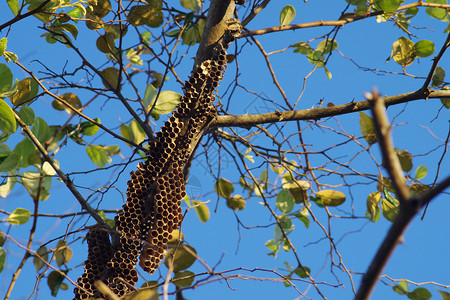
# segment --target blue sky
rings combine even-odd
[[[284,274],[284,261],[296,266],[292,252],[280,251],[276,259],[266,254],[270,251],[263,245],[273,237],[273,219],[256,196],[248,199],[246,209],[235,213],[245,226],[258,228],[246,229],[238,224],[236,216],[213,191],[214,177],[205,171],[205,158],[201,155],[193,164],[191,175],[192,192],[202,196],[197,199],[206,202],[212,214],[208,222],[201,224],[193,210],[188,211],[181,227],[187,242],[195,248],[202,259],[218,272],[237,269],[232,273],[240,276],[227,282],[210,278],[212,282],[184,292],[186,299],[271,299],[295,299],[301,295],[293,288],[283,286],[271,270]],[[334,77],[330,81],[321,69],[315,71],[306,81],[306,89],[299,102],[297,109],[309,109],[322,100],[338,104],[364,100],[363,93],[375,87],[384,95],[394,95],[417,90],[424,81],[403,75],[381,74],[360,70],[345,57],[351,57],[361,66],[401,73],[401,67],[392,60],[386,63],[393,42],[405,35],[390,22],[378,24],[374,17],[341,27],[336,39],[339,45],[326,65]],[[431,205],[423,222],[415,218],[383,273],[395,279],[407,278],[416,282],[433,281],[448,285],[448,268],[449,226],[447,193],[436,198]],[[387,112],[394,125],[394,143],[400,149],[406,149],[415,156],[413,171],[420,165],[426,165],[430,172],[423,182],[431,184],[436,172],[436,162],[443,152],[442,142],[433,137],[426,128],[443,141],[447,135],[449,114],[437,100],[429,99],[389,108]],[[283,105],[279,92],[274,88],[263,57],[252,43],[239,40],[236,45],[241,51],[238,57],[239,69],[230,63],[218,93],[224,104],[229,100],[230,113],[237,114],[265,112],[274,108],[274,104],[265,104],[253,94],[238,87],[232,96],[228,88],[238,71],[240,84],[250,91]],[[84,196],[88,197],[102,186],[113,186],[104,196],[97,192],[91,200],[102,209],[117,209],[122,205],[125,197],[127,174],[136,167],[132,162],[121,174],[122,166],[83,174],[96,168],[82,147],[72,142],[57,154],[63,172],[69,173]],[[330,246],[319,226],[313,222],[308,230],[296,219],[295,230],[290,236],[303,264],[311,268],[311,273],[318,282],[327,282],[320,288],[329,299],[352,299],[351,286],[347,274],[330,266]],[[48,45],[40,35],[44,32],[35,18],[28,18],[15,24],[8,36],[8,50],[16,53],[23,64],[41,77],[42,64],[56,71],[71,70],[81,63],[72,50],[58,44]],[[331,230],[346,267],[354,272],[364,272],[391,224],[382,217],[376,224],[362,218],[331,218]],[[311,0],[307,2],[274,1],[248,25],[249,30],[277,26],[281,7],[293,4],[298,13],[292,23],[337,19],[346,5],[345,1],[323,1]],[[303,78],[314,68],[305,57],[289,49],[281,53],[269,56],[275,72],[289,99],[297,99],[302,90]],[[376,190],[375,184],[361,179],[349,179],[356,185],[348,190],[338,176],[323,177],[324,182],[347,194],[347,202],[338,208],[331,208],[332,214],[364,217],[367,195]],[[80,229],[93,223],[93,219],[40,217],[33,250],[45,241],[59,239],[68,231]],[[276,51],[300,41],[307,41],[328,33],[332,28],[321,27],[269,34],[257,37],[267,52]],[[118,102],[102,99],[93,102],[85,113],[118,131],[118,126],[132,118]],[[40,212],[54,214],[79,212],[79,205],[62,183],[54,179],[50,198],[40,204]],[[413,41],[427,39],[435,43],[437,53],[445,39],[443,32],[447,24],[430,18],[422,7],[414,22],[418,29],[410,30],[420,38]],[[213,143],[208,150],[214,173],[235,183],[235,194],[247,195],[238,185],[239,175],[230,158]],[[310,151],[319,151],[342,142],[346,138],[311,125],[302,133]],[[95,48],[96,35],[80,24],[80,34],[75,43],[98,68],[106,61],[104,55]],[[84,231],[68,237],[68,242],[73,242],[74,257],[70,263],[69,277],[76,280],[83,270],[79,265],[87,258],[87,245],[76,240],[84,235]],[[36,277],[34,266],[29,262],[19,278],[11,299],[27,299],[32,292]],[[62,122],[69,116],[64,112],[56,112],[51,107],[51,99],[45,95],[32,104],[33,110],[50,124]],[[0,298],[4,293],[23,251],[10,243],[5,246],[8,252],[8,260],[0,279]],[[356,113],[328,120],[322,125],[343,130],[360,138],[359,117]],[[32,200],[18,187],[5,199],[0,199],[0,208],[10,212],[17,207],[32,208]],[[188,51],[177,70],[184,81],[191,69],[197,46],[187,50],[184,45],[177,53],[178,57]],[[420,59],[407,68],[408,73],[421,77],[427,76],[433,57]],[[25,225],[8,227],[6,223],[0,224],[0,230],[7,232],[23,243],[29,234],[30,223]],[[104,134],[97,134],[90,142],[94,144],[119,144],[123,155],[128,158],[132,152],[127,146]],[[352,162],[358,171],[376,173],[376,166],[364,152]],[[391,287],[379,282],[372,299],[406,299],[393,292]],[[351,143],[328,153],[347,161],[359,147]],[[312,286],[297,280],[297,288],[311,298],[320,299]],[[328,219],[324,211],[313,204],[312,208],[320,223],[327,225]],[[51,299],[44,278],[35,298]],[[181,92],[181,86],[170,76],[163,89]],[[0,24],[12,18],[6,4],[2,2]],[[272,146],[270,140],[258,134],[251,142],[263,146]],[[164,276],[167,270],[163,265],[155,275],[144,275],[145,280],[157,280],[159,275]],[[283,133],[287,136],[298,131],[294,123],[284,125]],[[69,283],[69,291],[59,291],[57,299],[70,299],[73,287]],[[324,157],[311,154],[311,161],[316,167],[324,163]],[[21,70],[9,64],[15,76],[20,79],[27,77]],[[199,273],[207,270],[197,261],[189,270]],[[443,159],[441,178],[448,176],[448,159]],[[378,146],[374,145],[369,152],[381,162]],[[146,78],[138,78],[140,93],[145,92]],[[136,44],[136,36],[129,34],[126,45]],[[448,53],[439,64],[445,68],[450,62]],[[17,132],[8,142],[11,146],[21,138]],[[352,273],[354,282],[358,287],[361,276]],[[126,163],[120,157],[115,156],[112,164]],[[150,67],[162,72],[162,66],[153,62]],[[439,296],[433,286],[427,286],[438,300]],[[269,182],[276,182],[276,174],[270,173]],[[291,144],[297,146],[298,138],[290,137]],[[82,100],[92,96],[80,91]],[[219,155],[222,163],[220,173],[217,168]],[[259,166],[262,161],[257,157],[253,167]],[[247,134],[246,129],[236,129],[239,134]],[[126,87],[123,92],[132,95],[131,89]],[[310,42],[314,48],[321,40]],[[232,44],[229,54],[236,48]],[[308,122],[301,122],[304,129]],[[0,37],[6,36],[6,28]]]

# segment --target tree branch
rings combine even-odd
[[[17,121],[25,133],[30,139],[37,148],[44,158],[52,167],[56,172],[62,181],[66,184],[67,188],[71,191],[82,207],[84,209],[100,224],[106,228],[112,229],[98,214],[90,205],[79,192],[75,187],[73,183],[66,175],[58,166],[53,159],[39,141],[34,135],[25,123],[19,117],[15,111],[14,113]]]
[[[390,134],[390,128],[382,99],[375,90],[368,98],[373,114],[376,132],[382,153],[383,158],[386,162],[385,166],[389,174],[399,199],[399,212],[388,233],[364,275],[357,293],[355,300],[363,300],[368,299],[383,269],[396,247],[402,235],[411,221],[421,208],[450,185],[450,177],[449,177],[429,191],[420,195],[410,196],[409,189],[406,184],[399,161],[393,150],[393,145]]]
[[[307,28],[315,27],[328,26],[343,26],[346,24],[371,17],[384,14],[384,11],[374,11],[374,12],[362,14],[344,18],[339,20],[327,21],[319,21],[288,25],[281,26],[277,26],[261,29],[243,32],[238,38],[243,38],[243,37],[259,35],[275,32],[291,30]],[[425,3],[421,1],[401,6],[396,10],[396,12],[410,8],[415,7],[421,6],[428,7],[436,7],[440,8],[449,9],[450,5],[445,4],[431,3]]]
[[[225,115],[219,116],[211,123],[210,128],[221,127],[239,127],[250,128],[257,125],[268,123],[273,123],[285,121],[304,120],[318,120],[322,118],[346,114],[367,110],[370,108],[368,100],[365,101],[353,102],[345,104],[319,108],[314,108],[302,110],[288,111],[276,111],[268,113],[256,114],[234,115]],[[382,98],[386,107],[398,104],[422,99],[450,97],[450,90],[444,90],[430,91],[426,90],[418,90],[418,91],[392,96],[387,96]]]

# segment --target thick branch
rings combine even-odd
[[[353,102],[345,104],[320,108],[313,108],[304,110],[288,111],[276,111],[268,113],[256,114],[234,115],[227,115],[219,116],[211,123],[210,128],[219,127],[240,127],[249,128],[261,124],[299,120],[318,120],[322,118],[352,113],[370,109],[368,100],[365,101]],[[446,90],[430,91],[426,90],[422,91],[418,91],[392,96],[382,97],[385,106],[389,108],[389,106],[421,99],[450,97],[450,91]]]
[[[389,174],[398,199],[400,201],[400,205],[409,200],[410,196],[409,189],[408,189],[401,165],[397,155],[394,150],[394,146],[391,134],[391,125],[390,125],[385,111],[385,107],[382,99],[376,90],[366,96],[367,97],[373,116],[374,126],[384,161],[385,161],[385,167]]]
[[[213,49],[216,44],[224,34],[226,29],[228,28],[227,23],[228,20],[233,18],[233,14],[235,9],[234,1],[228,0],[224,0],[220,1],[212,1],[209,8],[203,35],[201,39],[195,59],[194,68],[202,62],[211,58],[213,54]]]
[[[450,177],[446,178],[444,181],[425,193],[411,197],[398,158],[393,150],[394,146],[392,142],[390,131],[390,127],[382,100],[375,90],[368,98],[372,110],[376,132],[386,168],[390,176],[400,203],[399,208],[399,213],[396,218],[383,242],[378,250],[367,271],[364,275],[356,296],[354,300],[363,300],[368,299],[377,282],[382,270],[398,244],[399,240],[409,224],[422,207],[428,203],[450,185]]]

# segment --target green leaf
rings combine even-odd
[[[416,170],[415,175],[415,179],[419,180],[423,178],[427,175],[428,170],[426,166],[424,165],[419,166]]]
[[[173,283],[178,287],[187,287],[191,286],[194,281],[195,277],[195,273],[187,270],[185,271],[176,272],[172,280]]]
[[[308,55],[314,52],[314,51],[310,45],[306,42],[297,42],[290,47],[295,48],[294,52],[296,53],[305,54],[303,55]]]
[[[119,70],[113,67],[108,67],[101,72],[105,80],[102,79],[102,83],[104,84],[105,88],[110,89],[110,85],[113,89],[120,89],[121,86],[119,80]]]
[[[20,81],[17,88],[17,93],[16,93],[10,97],[12,103],[16,106],[18,106],[27,102],[33,99],[37,94],[39,89],[39,85],[38,84],[33,78],[29,77]]]
[[[99,128],[97,125],[89,121],[85,122],[83,122],[80,124],[82,129],[81,130],[81,134],[83,134],[87,136],[92,136],[96,134],[98,132]],[[95,122],[101,123],[99,118],[97,118],[93,120],[97,121]]]
[[[418,300],[422,300],[429,299],[433,296],[432,295],[428,290],[428,289],[421,287],[414,289],[413,291],[407,294],[407,295],[409,299]]]
[[[311,272],[309,267],[304,266],[302,267],[297,267],[294,271],[295,274],[301,278],[309,278],[309,276],[310,272]]]
[[[308,209],[304,208],[303,209],[298,211],[295,215],[304,225],[306,228],[307,229],[308,229],[310,225],[310,221],[308,217],[309,215]]]
[[[105,150],[101,146],[97,145],[91,145],[86,147],[86,151],[89,157],[96,166],[100,168],[104,167],[109,161],[110,159]]]
[[[6,183],[1,185],[0,186],[0,197],[5,198],[7,197],[12,190],[14,186],[17,181],[17,177],[14,176],[16,175],[15,171],[10,171],[12,172],[8,172],[8,178]]]
[[[40,257],[46,261],[48,261],[48,251],[46,247],[45,246],[41,246],[36,252]],[[33,263],[35,267],[37,272],[39,272],[42,267],[46,265],[45,264],[41,259],[36,256],[34,256],[33,261]]]
[[[322,190],[317,193],[316,196],[321,198],[322,203],[326,206],[338,206],[345,202],[346,197],[345,196],[342,192],[334,190]]]
[[[399,204],[397,200],[392,197],[385,186],[383,186],[384,199],[382,201],[382,210],[383,216],[389,221],[393,223],[398,214],[399,208]]]
[[[319,44],[316,50],[316,51],[320,51],[324,53],[322,54],[325,55],[329,53],[338,47],[338,45],[337,41],[328,39],[323,39]]]
[[[143,142],[145,140],[146,136],[145,132],[144,131],[140,125],[136,120],[132,120],[129,126],[130,135],[132,140],[133,141],[137,144],[139,144]]]
[[[10,90],[13,82],[13,77],[12,73],[8,67],[4,64],[0,64],[0,93],[6,92]]]
[[[397,293],[401,295],[406,295],[409,291],[409,285],[407,281],[403,280],[397,285],[394,285],[393,288],[393,290]]]
[[[42,118],[38,117],[37,117],[34,122],[32,126],[31,130],[37,139],[43,144],[48,141],[52,134],[50,128],[47,124]]]
[[[25,168],[29,166],[34,163],[29,161],[30,156],[39,155],[38,151],[29,139],[25,138],[22,141],[17,144],[13,151],[14,152],[18,155],[19,155],[19,163],[18,167]]]
[[[366,215],[369,220],[373,222],[377,222],[379,220],[380,216],[380,209],[379,205],[381,198],[381,193],[379,192],[374,192],[370,194],[369,195],[366,201],[367,209]]]
[[[444,20],[447,16],[447,12],[445,8],[431,7],[427,7],[426,9],[426,13],[433,18],[440,20]],[[447,4],[447,0],[427,0],[426,3],[446,4]]]
[[[445,291],[439,290],[438,291],[440,294],[442,298],[442,300],[450,300],[450,293]]]
[[[450,107],[450,98],[441,98],[440,100],[443,106],[447,109],[449,109]]]
[[[201,222],[204,223],[208,221],[210,216],[210,212],[208,207],[206,204],[199,201],[193,201],[193,204],[198,217]]]
[[[6,250],[1,247],[0,248],[0,274],[3,271],[6,260]]]
[[[393,43],[391,52],[391,56],[396,62],[402,66],[406,66],[411,65],[415,58],[414,44],[411,40],[405,37],[402,37]]]
[[[235,192],[234,191],[234,187],[232,183],[231,182],[224,178],[219,178],[216,182],[214,188],[217,194],[221,197],[226,199],[231,197],[231,193]]]
[[[426,40],[422,40],[414,44],[414,52],[416,56],[423,57],[427,57],[433,54],[435,50],[435,46],[433,42],[431,41]]]
[[[159,115],[164,114],[168,114],[172,112],[180,102],[181,95],[178,93],[171,91],[162,91],[157,99],[152,111],[158,113]],[[153,105],[154,101],[151,101],[148,107],[151,108]]]
[[[142,99],[143,101],[144,106],[147,107],[148,111],[149,110],[153,107],[149,104],[153,104],[156,98],[158,91],[153,85],[154,84],[148,84],[145,91],[144,98]]]
[[[23,175],[22,180],[22,184],[30,191],[33,196],[39,195],[41,197],[38,199],[42,201],[47,199],[49,195],[48,193],[51,187],[51,177],[40,173],[42,172],[27,171],[22,174]]]
[[[278,194],[276,200],[276,206],[280,211],[284,213],[288,213],[292,211],[295,203],[294,198],[289,192],[288,190],[282,189]]]
[[[393,12],[398,9],[398,8],[404,0],[375,0],[374,3],[374,4],[376,8],[385,12]]]
[[[201,18],[198,22],[189,27],[188,29],[184,30],[181,37],[182,37],[183,44],[185,44],[189,46],[192,46],[200,42],[201,38],[202,37],[205,25],[205,20]]]
[[[66,244],[67,243],[63,240],[59,240],[57,244],[57,249],[55,253],[55,255],[56,261],[58,266],[60,266],[67,263],[72,257],[73,252],[72,251]]]
[[[2,160],[0,164],[0,172],[9,172],[13,170],[18,166],[20,158],[15,152],[10,152],[8,156],[3,159]]]
[[[234,210],[242,210],[245,208],[246,204],[246,202],[244,198],[240,195],[235,195],[232,197],[226,198],[226,205],[230,208]]]
[[[185,8],[193,11],[197,11],[200,9],[202,2],[202,0],[180,0],[181,5]]]
[[[20,5],[18,0],[7,0],[7,3],[11,11],[14,15],[17,15],[20,9]]]
[[[15,132],[16,130],[16,122],[14,114],[11,108],[4,100],[0,99],[0,130],[7,134],[11,134]]]
[[[164,263],[167,268],[173,267],[173,271],[176,272],[187,269],[196,261],[197,257],[196,250],[192,247],[188,245],[181,245],[181,247],[170,249],[165,259]]]
[[[179,29],[175,29],[177,30],[173,30],[169,32],[166,32],[165,35],[169,37],[177,37],[179,35],[180,31]]]
[[[7,222],[8,222],[13,225],[21,225],[27,223],[31,215],[30,211],[26,209],[20,208],[16,208],[8,217]]]
[[[412,168],[413,166],[412,159],[412,155],[406,150],[397,150],[396,152],[403,171],[405,172],[409,172]]]
[[[6,49],[7,45],[7,39],[6,37],[2,37],[4,38],[0,39],[0,56],[4,56],[3,55]]]
[[[142,5],[136,6],[131,7],[128,15],[128,19],[130,23],[134,26],[145,25],[152,27],[159,27],[163,22],[163,14],[160,8],[153,5]],[[155,2],[157,1],[152,1]]]
[[[34,123],[35,119],[35,115],[34,111],[31,107],[27,106],[22,106],[19,111],[18,114],[20,118],[26,125],[30,126]]]
[[[366,141],[369,145],[373,144],[377,142],[377,137],[376,137],[374,125],[372,117],[369,116],[363,112],[359,112],[360,119],[359,120],[360,129],[363,136]]]
[[[445,76],[445,70],[441,67],[437,66],[439,67],[436,67],[434,74],[432,78],[432,86],[435,87],[441,86],[444,80]]]
[[[56,29],[60,29],[67,32],[71,33],[75,40],[76,38],[77,40],[78,33],[78,29],[75,25],[70,23],[66,23],[66,24],[61,25],[56,28]]]
[[[295,8],[291,5],[287,5],[281,10],[280,15],[280,25],[283,26],[288,24],[291,23],[294,18],[296,14]]]
[[[48,276],[47,283],[51,291],[51,295],[55,297],[56,297],[59,290],[65,277],[58,272],[56,271],[52,271]]]

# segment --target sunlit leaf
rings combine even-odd
[[[393,12],[398,9],[398,8],[404,0],[375,0],[374,3],[374,4],[376,8],[385,12]]]
[[[109,161],[110,159],[103,147],[96,145],[91,145],[86,147],[86,151],[89,157],[96,166],[100,168],[104,167]]]
[[[284,6],[280,13],[280,25],[283,26],[288,24],[291,23],[294,18],[296,14],[295,8],[291,5]]]
[[[8,178],[5,184],[0,185],[0,197],[5,198],[7,197],[14,187],[16,182],[17,182],[16,172],[14,171],[10,171],[12,172],[8,172]]]
[[[342,192],[334,190],[321,190],[323,191],[319,191],[316,195],[321,198],[323,204],[327,206],[338,206],[345,202],[346,197],[345,196]]]
[[[314,52],[314,51],[310,45],[306,42],[298,42],[294,44],[291,47],[295,48],[294,52],[296,53],[305,54],[303,55],[308,55]]]
[[[325,55],[329,53],[338,47],[338,44],[336,40],[324,39],[319,44],[316,50],[316,51],[320,51]]]
[[[450,293],[445,291],[439,290],[438,291],[442,298],[442,300],[450,300]]]
[[[433,42],[431,41],[426,40],[422,40],[414,44],[414,53],[416,56],[423,57],[427,57],[433,54],[435,50],[435,46]]]
[[[153,102],[151,102],[148,106],[149,108],[153,107],[153,110],[155,112],[158,114],[168,114],[172,112],[180,102],[181,95],[178,93],[171,91],[162,91],[159,96],[156,100],[156,104],[153,106]]]
[[[399,204],[397,200],[393,198],[387,190],[388,189],[384,188],[384,197],[385,197],[382,201],[382,210],[383,216],[389,221],[393,223],[398,214],[399,208]]]
[[[369,195],[366,201],[367,211],[366,215],[368,219],[372,221],[372,222],[376,222],[379,220],[380,216],[380,209],[379,205],[381,198],[381,193],[379,192],[374,192],[370,194]]]
[[[66,244],[67,243],[63,240],[59,240],[57,244],[57,249],[55,253],[55,255],[56,261],[58,266],[60,266],[67,263],[67,262],[71,260],[73,252],[72,251]]]
[[[134,26],[145,25],[152,27],[159,27],[163,22],[163,16],[162,11],[153,5],[142,5],[136,6],[131,7],[128,15],[128,19],[130,23]]]
[[[143,101],[144,106],[147,107],[149,110],[153,107],[149,105],[152,104],[152,106],[156,98],[158,91],[153,85],[154,84],[148,84],[145,91],[144,98],[142,99]]]
[[[276,206],[280,211],[284,213],[288,213],[292,211],[294,207],[295,202],[293,197],[289,192],[288,190],[282,189],[278,194],[276,200]]]
[[[27,223],[31,215],[31,213],[29,210],[22,208],[17,208],[8,216],[7,221],[8,222],[13,225],[21,225]]]
[[[17,15],[20,9],[20,5],[18,0],[7,0],[7,3],[11,11],[14,15]]]
[[[3,56],[7,46],[7,39],[8,38],[4,37],[0,39],[0,57]]]
[[[409,299],[416,300],[424,300],[429,299],[433,296],[432,295],[426,288],[422,287],[419,287],[408,293],[407,295]]]
[[[295,215],[304,225],[308,230],[310,223],[309,217],[309,213],[307,209],[305,208],[303,209],[298,211]]]
[[[210,216],[210,212],[208,207],[206,204],[199,201],[193,201],[193,204],[198,217],[201,222],[204,223],[208,221]]]
[[[415,175],[415,179],[419,180],[423,178],[427,175],[428,171],[428,168],[424,165],[419,166],[416,170]]]
[[[197,11],[200,9],[202,2],[202,0],[180,0],[181,5],[185,8],[193,11]]]
[[[167,268],[173,268],[173,271],[176,272],[189,268],[197,259],[196,250],[192,247],[188,245],[182,245],[181,247],[170,249],[165,259],[164,263]]]
[[[245,208],[246,204],[246,202],[244,198],[240,195],[234,195],[231,197],[226,198],[226,205],[230,208],[234,210],[242,210]]]
[[[402,66],[407,66],[411,64],[414,60],[415,59],[414,42],[413,42],[409,39],[405,37],[402,37],[393,43],[392,47],[391,56],[396,62]]]
[[[366,141],[369,145],[373,144],[377,142],[377,138],[376,136],[375,129],[372,117],[369,116],[363,112],[359,112],[360,119],[359,120],[360,129],[363,136]]]
[[[0,99],[0,130],[4,132],[4,133],[11,134],[15,132],[16,130],[16,120],[13,112],[11,108],[4,100]]]
[[[447,11],[445,8],[431,7],[427,7],[426,9],[426,13],[430,16],[436,19],[441,20],[445,19],[447,16]],[[446,4],[447,4],[447,0],[427,0],[426,3]]]
[[[230,198],[232,192],[233,193],[234,191],[234,187],[232,183],[226,179],[224,178],[219,178],[216,182],[214,188],[219,197],[226,198]]]
[[[97,125],[89,121],[85,121],[87,122],[83,122],[80,124],[82,129],[81,128],[81,133],[87,136],[91,136],[96,134],[98,132],[99,128]],[[99,123],[101,123],[99,118],[96,118],[95,121]]]
[[[43,144],[48,141],[48,140],[51,136],[51,132],[50,128],[47,124],[43,118],[37,117],[34,122],[32,126],[31,130],[37,139]]]

